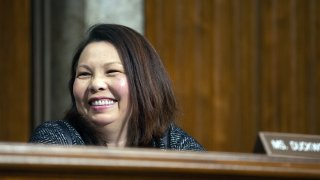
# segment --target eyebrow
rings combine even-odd
[[[106,63],[102,66],[106,67],[111,65],[116,64],[123,66],[124,65],[120,62],[109,62],[107,63]],[[78,67],[90,68],[91,67],[86,64],[79,64]]]
[[[118,64],[123,66],[122,62],[108,62],[110,63],[105,63],[104,66],[109,66],[113,64]]]

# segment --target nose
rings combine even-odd
[[[91,79],[90,86],[90,90],[94,92],[106,90],[107,88],[107,83],[105,79],[100,77],[95,77]]]

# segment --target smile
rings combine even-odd
[[[95,106],[101,106],[112,105],[116,102],[112,100],[102,99],[104,100],[96,100],[91,102],[90,105]]]

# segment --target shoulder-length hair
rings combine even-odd
[[[129,87],[130,109],[129,123],[127,137],[127,146],[149,146],[153,138],[160,138],[164,133],[176,117],[177,111],[177,105],[170,80],[158,54],[148,40],[138,33],[130,28],[121,25],[109,24],[99,24],[91,27],[83,41],[79,45],[73,57],[71,71],[71,78],[69,82],[69,89],[72,100],[72,107],[66,114],[65,118],[70,121],[72,125],[76,128],[84,140],[88,144],[105,145],[105,142],[90,122],[82,118],[77,111],[75,101],[73,94],[73,86],[76,74],[76,70],[80,56],[85,47],[92,42],[105,41],[111,43],[117,50],[124,67],[128,82]]]

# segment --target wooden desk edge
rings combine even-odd
[[[130,148],[120,149],[114,148],[79,146],[66,147],[50,145],[39,145],[19,143],[0,143],[0,172],[29,171],[50,171],[65,172],[69,171],[81,173],[85,169],[86,173],[109,172],[128,172],[155,173],[168,172],[186,174],[224,174],[235,175],[258,176],[295,177],[313,177],[320,178],[320,163],[317,159],[283,158],[268,157],[264,155],[237,153],[209,152],[202,153],[196,152],[167,151],[152,149]]]

